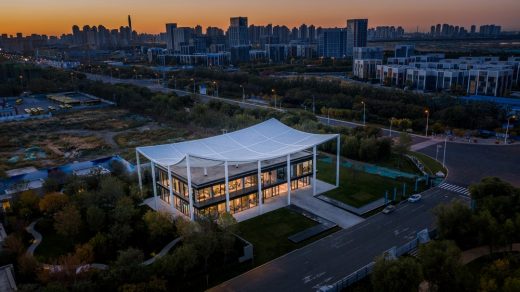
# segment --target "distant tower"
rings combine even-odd
[[[132,28],[131,16],[129,14],[128,16],[128,25],[130,29],[131,33],[133,31]]]

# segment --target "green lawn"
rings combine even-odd
[[[238,223],[238,234],[250,242],[254,245],[254,265],[259,265],[278,257],[295,249],[303,246],[330,233],[325,233],[298,244],[292,243],[287,237],[318,224],[316,222],[294,211],[285,208],[281,208],[274,211],[266,213],[248,220]],[[339,229],[333,229],[334,232]]]
[[[379,167],[380,166],[389,168],[399,170],[403,172],[409,173],[411,174],[422,175],[421,171],[419,170],[411,160],[405,157],[404,157],[400,159],[398,154],[392,154],[391,158],[388,160],[376,163]]]
[[[339,187],[328,192],[324,195],[355,207],[359,207],[385,196],[385,191],[389,191],[389,200],[393,195],[393,190],[396,186],[398,196],[402,194],[403,182],[373,174],[366,173],[362,171],[341,166],[340,171],[340,182]],[[317,165],[318,172],[316,177],[320,180],[333,184],[335,183],[336,167],[335,163],[328,163],[318,160]],[[407,180],[407,185],[406,194],[409,195],[413,192],[414,182]]]
[[[447,170],[441,166],[443,165],[437,161],[429,156],[426,155],[418,152],[410,152],[411,155],[416,157],[425,166],[425,170],[431,175],[434,176],[437,172],[442,171],[445,175],[447,174]]]

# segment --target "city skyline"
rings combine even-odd
[[[520,8],[520,3],[511,0],[487,1],[459,1],[455,3],[445,0],[440,0],[433,3],[426,3],[418,7],[408,0],[402,0],[390,2],[384,1],[343,1],[331,0],[299,5],[296,1],[290,0],[281,4],[272,0],[267,0],[260,3],[242,3],[236,0],[227,0],[220,3],[220,9],[214,9],[209,0],[200,0],[188,3],[167,3],[161,0],[153,0],[143,3],[135,3],[127,4],[121,0],[112,1],[108,4],[100,1],[78,1],[71,3],[61,0],[53,0],[54,5],[42,7],[33,0],[25,0],[6,4],[0,12],[0,33],[15,34],[20,32],[25,35],[33,33],[37,34],[58,35],[69,33],[72,25],[103,25],[116,28],[126,24],[126,15],[131,14],[134,20],[135,31],[156,34],[164,31],[164,23],[175,22],[183,26],[194,26],[200,23],[203,27],[212,26],[227,28],[231,16],[248,16],[250,24],[264,25],[269,23],[294,27],[303,23],[326,27],[344,27],[347,18],[370,18],[369,27],[384,25],[403,26],[406,31],[416,31],[427,32],[434,23],[450,23],[468,27],[473,24],[477,25],[495,23],[502,26],[504,30],[519,30],[520,24],[515,17]],[[273,7],[287,7],[291,12],[286,9],[273,9]],[[36,6],[39,14],[33,14]],[[446,7],[454,8],[446,11]],[[91,10],[90,14],[85,12]]]

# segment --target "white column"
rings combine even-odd
[[[170,206],[173,214],[174,208],[174,204],[173,189],[173,185],[171,171],[171,167],[172,166],[168,165],[168,180],[169,190]]]
[[[340,163],[340,150],[341,146],[340,139],[340,135],[338,135],[337,140],[337,151],[336,168],[336,187],[339,187],[339,181]]]
[[[262,174],[261,169],[261,161],[259,160],[257,164],[258,166],[257,181],[258,191],[257,189],[258,194],[258,198],[260,214],[262,213],[263,198],[262,194],[262,190],[261,175]]]
[[[287,204],[290,205],[291,203],[291,171],[290,158],[290,154],[288,154],[287,157],[287,169],[286,173],[287,177],[287,191],[288,197]]]
[[[156,181],[155,170],[155,166],[154,162],[151,162],[151,167],[152,183],[154,198],[154,202],[155,210],[158,211],[157,204],[157,192]]]
[[[230,212],[229,195],[229,185],[228,168],[228,161],[225,161],[224,165],[225,169],[225,186],[226,204],[226,211],[229,212]]]
[[[141,173],[140,160],[139,153],[137,149],[136,150],[136,158],[137,170],[139,185],[139,187],[141,195],[142,195],[143,190],[142,181]]]
[[[193,220],[194,220],[194,214],[193,199],[193,195],[191,181],[191,170],[190,165],[189,154],[186,154],[186,159],[187,173],[187,177],[188,183],[187,181],[188,187],[189,201],[190,215],[190,219]]]
[[[313,146],[313,169],[312,186],[313,196],[317,195],[316,194],[316,146]]]

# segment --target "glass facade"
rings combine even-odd
[[[237,213],[258,206],[259,202],[257,180],[257,172],[252,174],[249,172],[242,175],[236,175],[228,180],[230,213]],[[214,218],[219,214],[226,212],[226,191],[224,179],[213,184],[193,189],[194,211],[196,217],[208,216]],[[262,200],[266,201],[283,193],[287,192],[287,169],[286,164],[279,164],[281,165],[269,167],[262,171],[261,179],[262,185]],[[312,173],[312,160],[310,159],[291,164],[291,189],[294,190],[310,185]],[[173,199],[174,207],[188,217],[190,213],[189,208],[189,194],[187,184],[172,172],[172,181]],[[170,204],[170,199],[168,175],[167,170],[157,167],[158,177],[158,194],[163,201]]]

